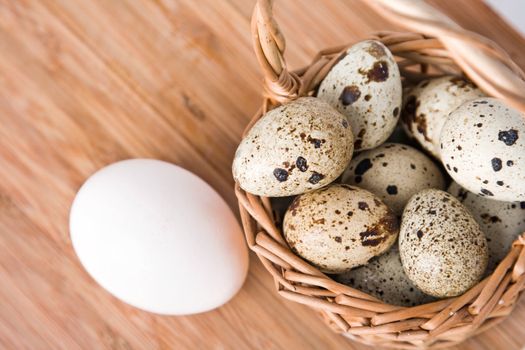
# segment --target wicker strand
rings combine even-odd
[[[402,307],[387,304],[363,292],[337,282],[291,252],[276,221],[269,199],[246,193],[236,184],[235,192],[238,199],[241,219],[248,245],[253,250],[274,279],[276,289],[282,297],[308,306],[318,311],[334,331],[344,333],[348,338],[368,344],[401,349],[444,348],[455,344],[502,321],[512,311],[525,287],[525,233],[516,240],[510,252],[491,275],[460,296],[413,307]],[[525,76],[504,51],[488,39],[462,29],[449,19],[422,1],[410,0],[374,0],[368,3],[389,19],[419,33],[376,32],[370,38],[383,42],[395,56],[404,81],[414,82],[446,74],[465,74],[486,92],[525,112]],[[251,27],[255,53],[264,75],[264,102],[246,128],[244,136],[264,113],[278,105],[302,96],[312,96],[321,81],[350,45],[348,44],[326,49],[318,53],[309,65],[294,71],[289,71],[284,58],[285,40],[272,14],[272,0],[258,0],[253,13]]]
[[[267,1],[257,1],[251,21],[252,34],[256,56],[264,72],[264,87],[266,97],[274,101],[281,103],[297,98],[301,83],[299,78],[294,74],[287,70],[284,58],[285,40],[277,24],[272,15],[272,8],[273,2],[269,0]]]
[[[387,19],[408,29],[421,32],[428,36],[439,39],[458,65],[488,94],[500,98],[510,105],[525,113],[525,74],[496,43],[480,35],[463,29],[436,9],[422,1],[414,0],[374,0],[367,3],[379,14]]]

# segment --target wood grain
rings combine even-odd
[[[304,307],[283,300],[276,295],[271,279],[252,255],[249,277],[243,289],[230,303],[213,312],[187,317],[162,317],[139,311],[120,302],[96,285],[81,267],[71,247],[68,234],[68,211],[75,193],[86,178],[102,166],[121,159],[136,157],[152,157],[174,162],[196,173],[208,182],[225,198],[232,208],[236,208],[230,164],[243,128],[260,102],[260,75],[251,46],[249,22],[253,2],[244,0],[201,1],[183,0],[52,0],[0,0],[0,203],[0,348],[11,349],[157,349],[253,349],[367,349],[364,345],[353,343],[327,329],[315,313]],[[376,15],[360,0],[331,0],[325,1],[277,1],[276,12],[287,39],[287,58],[291,67],[303,66],[321,48],[355,40],[374,30],[395,29]],[[497,41],[525,68],[525,41],[478,0],[448,1],[433,0],[434,4],[467,28],[477,31]],[[525,303],[523,299],[512,315],[500,325],[464,343],[461,349],[519,349],[525,345]]]

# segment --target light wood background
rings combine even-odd
[[[213,312],[189,317],[160,317],[139,311],[120,302],[97,286],[81,267],[71,247],[68,232],[68,212],[75,193],[86,178],[99,168],[117,160],[134,157],[152,157],[174,162],[194,172],[210,183],[236,211],[230,164],[243,128],[260,102],[260,75],[250,42],[249,19],[254,0],[0,0],[0,349],[95,349],[99,348],[132,349],[368,349],[330,332],[312,311],[277,297],[269,276],[252,255],[249,276],[243,289],[229,304]],[[288,41],[287,55],[291,68],[306,64],[317,50],[357,39],[373,30],[394,28],[369,10],[363,2],[352,0],[311,1],[303,0],[282,0],[277,2],[276,13]],[[525,41],[478,0],[435,1],[435,4],[464,26],[494,39],[507,49],[521,67],[525,67]],[[518,349],[525,345],[525,299],[502,325],[464,343],[463,349]]]

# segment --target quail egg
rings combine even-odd
[[[408,93],[401,118],[404,127],[421,145],[427,151],[434,156],[439,159],[440,147],[439,148],[441,130],[449,114],[463,103],[470,100],[485,96],[483,92],[467,79],[456,76],[445,76],[442,77],[423,81]]]
[[[401,215],[408,200],[416,193],[424,189],[431,188],[444,189],[445,183],[443,176],[439,168],[426,155],[407,145],[391,143],[385,143],[377,148],[359,153],[356,157],[351,160],[348,167],[343,174],[342,181],[368,190],[376,195],[392,209],[396,215]]]
[[[507,202],[497,201],[471,193],[461,187],[457,183],[453,182],[448,189],[448,192],[455,196],[470,212],[478,223],[485,234],[487,239],[489,252],[488,273],[492,272],[500,261],[509,253],[513,242],[517,239],[519,235],[525,232],[525,202]]]
[[[401,306],[415,306],[433,301],[435,299],[420,291],[410,280],[406,275],[403,269],[401,262],[398,248],[394,245],[389,251],[382,255],[371,260],[368,264],[351,270],[343,274],[336,275],[335,280],[371,295],[389,304]]]
[[[256,122],[238,147],[233,163],[233,177],[242,189],[253,194],[270,197],[279,197],[295,195],[313,190],[325,186],[333,181],[341,174],[351,158],[353,150],[353,138],[351,128],[346,117],[322,100],[312,97],[303,97],[291,102],[280,106],[269,111]]]
[[[400,113],[402,94],[402,89],[399,69],[393,56],[386,46],[380,42],[372,40],[367,40],[356,44],[349,48],[341,59],[329,72],[320,85],[317,96],[336,108],[348,118],[354,134],[354,147],[356,151],[374,148],[386,141],[396,126]]]
[[[479,226],[467,209],[453,196],[443,191],[434,189],[427,189],[416,194],[409,201],[403,213],[399,239],[399,247],[402,264],[409,279],[421,290],[425,293],[439,298],[456,296],[462,294],[476,284],[484,274],[488,259],[488,251],[486,238]]]
[[[373,257],[381,254],[388,250],[396,240],[399,228],[397,218],[383,202],[370,192],[353,186],[336,184],[298,196],[286,212],[283,225],[284,236],[292,251],[317,267],[322,271],[329,273],[342,273],[354,267],[365,264]]]
[[[482,98],[467,102],[451,113],[443,127],[441,135],[441,159],[451,177],[459,184],[469,191],[495,200],[506,201],[525,201],[525,116],[516,110],[509,107],[499,100],[494,98]]]

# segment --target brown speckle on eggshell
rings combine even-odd
[[[290,196],[310,191],[329,184],[340,175],[351,158],[353,151],[353,139],[352,130],[349,126],[346,117],[322,100],[312,97],[303,97],[271,110],[255,123],[238,147],[232,166],[234,178],[245,191],[258,195],[272,197]]]
[[[480,90],[471,82],[461,77],[453,76],[445,76],[443,77],[423,81],[419,84],[406,95],[401,121],[405,131],[419,142],[423,148],[434,156],[439,159],[440,147],[439,141],[441,130],[450,112],[451,112],[463,103],[470,100],[484,96],[484,93]]]
[[[402,266],[399,253],[397,246],[394,245],[391,249],[384,254],[371,260],[365,265],[351,270],[343,274],[336,275],[335,280],[369,294],[389,304],[401,306],[414,306],[430,302],[435,299],[430,296],[426,295],[415,286],[406,275]]]
[[[401,215],[404,207],[412,195],[424,189],[430,188],[445,189],[445,183],[442,173],[432,160],[418,150],[406,145],[391,143],[386,143],[374,149],[362,152],[352,159],[342,177],[342,182],[358,186],[370,191],[376,195],[393,210],[395,214]]]
[[[448,193],[434,189],[427,189],[416,194],[409,201],[403,213],[399,239],[399,247],[402,264],[407,275],[414,284],[425,293],[437,297],[450,297],[462,294],[477,283],[485,272],[488,259],[488,251],[486,238],[479,226],[469,212],[458,200]]]
[[[328,102],[346,116],[354,132],[355,150],[364,150],[373,148],[385,142],[394,129],[399,118],[399,112],[401,105],[401,96],[402,92],[400,75],[398,67],[390,51],[379,41],[367,40],[356,44],[349,48],[346,55],[340,61],[335,64],[322,82],[317,93],[317,97]]]
[[[489,261],[486,273],[491,273],[497,265],[509,252],[513,243],[525,230],[525,202],[510,202],[496,201],[467,191],[453,181],[447,191],[453,195],[461,201],[470,212],[485,234],[487,239],[489,252]]]
[[[449,174],[456,182],[469,191],[495,200],[506,201],[525,201],[525,117],[518,111],[507,106],[500,100],[493,98],[482,98],[465,103],[451,113],[443,127],[440,140],[443,145],[441,152],[441,158]],[[484,121],[480,127],[475,126],[480,120]]]
[[[365,190],[347,185],[331,185],[324,188],[298,196],[292,204],[285,215],[283,226],[284,236],[290,247],[294,252],[323,271],[329,273],[340,273],[367,263],[373,257],[379,255],[388,250],[395,241],[399,230],[397,219],[387,206],[371,193]]]

